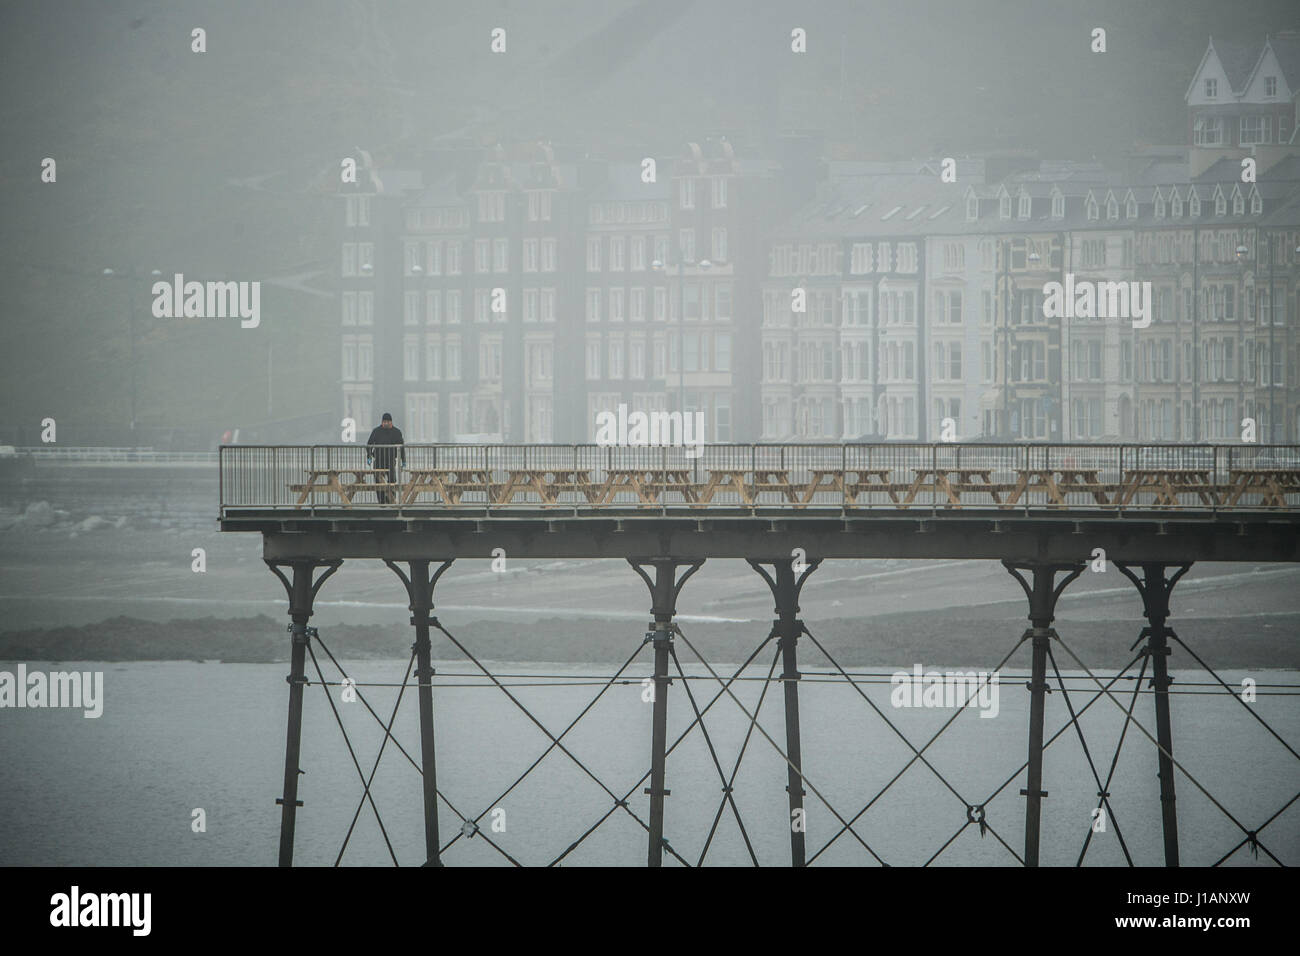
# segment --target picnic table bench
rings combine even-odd
[[[599,503],[606,504],[611,503],[617,494],[624,491],[630,491],[636,494],[641,505],[657,504],[659,495],[667,491],[678,491],[690,503],[698,502],[698,497],[690,468],[671,468],[665,469],[637,468],[633,469],[612,469],[607,472],[606,481],[600,489]]]
[[[559,494],[568,491],[581,491],[588,503],[599,503],[603,492],[601,486],[593,485],[590,479],[590,469],[518,469],[509,471],[507,480],[493,500],[499,504],[508,504],[513,502],[516,494],[532,492],[536,493],[545,505],[557,505]]]
[[[1108,487],[1101,482],[1100,469],[1084,467],[1016,469],[1017,481],[1011,489],[1006,501],[1000,503],[1003,508],[1013,507],[1027,492],[1045,491],[1051,506],[1067,506],[1066,495],[1073,492],[1091,493],[1095,502],[1104,505],[1109,503]]]
[[[1257,492],[1261,494],[1260,505],[1264,507],[1287,507],[1287,494],[1300,494],[1300,466],[1266,466],[1229,469],[1229,487],[1225,494],[1223,504],[1228,507],[1236,506],[1244,495]]]
[[[736,490],[744,506],[753,506],[758,494],[765,491],[778,492],[789,502],[798,503],[799,498],[789,478],[789,471],[784,469],[760,468],[755,469],[739,468],[710,469],[709,480],[698,494],[695,504],[703,505],[711,501],[717,490]],[[752,481],[745,480],[752,474]]]
[[[483,491],[490,501],[492,494],[489,470],[477,467],[438,467],[407,469],[408,480],[401,500],[404,505],[414,503],[419,494],[428,492],[437,494],[445,503],[454,505],[459,504],[463,495],[468,492]]]
[[[1182,507],[1179,494],[1196,494],[1203,505],[1212,506],[1217,505],[1217,493],[1211,477],[1211,468],[1159,467],[1146,467],[1126,471],[1113,503],[1120,506],[1130,505],[1140,493],[1155,493],[1154,505],[1174,507]]]
[[[972,468],[913,468],[914,477],[900,505],[906,507],[913,503],[917,494],[923,491],[942,492],[949,498],[944,507],[961,507],[960,493],[964,491],[988,493],[995,503],[1001,504],[1000,492],[1006,490],[1006,486],[995,484],[992,478],[993,468],[976,467]]]
[[[295,504],[300,506],[307,502],[308,498],[318,493],[337,494],[345,507],[351,507],[353,497],[358,491],[375,490],[377,495],[382,491],[395,491],[401,486],[387,480],[391,475],[387,468],[355,467],[306,469],[307,482],[287,485],[289,492],[299,494]],[[342,476],[352,476],[349,480]],[[368,482],[367,477],[374,479]]]

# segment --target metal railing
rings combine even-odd
[[[709,508],[870,510],[918,508],[1152,510],[1294,510],[1300,507],[1300,445],[882,444],[732,444],[703,446],[499,445],[428,444],[403,446],[394,501],[380,503],[365,445],[223,446],[219,452],[220,508],[379,508],[389,510],[472,509],[493,511],[563,507],[567,510],[636,509],[687,511]]]
[[[149,464],[212,465],[218,462],[218,452],[186,452],[156,451],[152,448],[38,445],[15,447],[9,457],[28,456],[37,461],[66,463],[109,464],[126,463]]]

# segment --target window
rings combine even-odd
[[[342,246],[342,258],[341,273],[344,277],[357,275],[356,245],[353,243],[344,243]]]
[[[715,227],[712,231],[712,254],[714,259],[720,262],[726,262],[728,257],[727,238],[727,231],[725,227]]]
[[[441,257],[442,245],[440,242],[429,242],[427,249],[427,270],[429,275],[437,275],[441,274],[442,268],[442,255]]]
[[[415,336],[405,336],[403,342],[403,376],[405,381],[416,381],[419,377],[419,339]]]
[[[557,240],[553,238],[546,238],[542,240],[541,253],[541,271],[546,272],[552,272],[556,271],[556,258]]]
[[[342,380],[351,381],[357,379],[358,353],[356,336],[342,336]]]
[[[601,344],[598,337],[588,338],[586,346],[586,379],[591,380],[596,380],[600,378]]]
[[[1205,98],[1210,99],[1217,99],[1217,78],[1207,78],[1204,82]]]
[[[357,324],[357,293],[353,292],[343,292],[341,296],[342,324],[348,326]]]
[[[610,271],[624,271],[625,267],[625,256],[626,246],[625,239],[621,237],[617,237],[610,240],[609,253],[609,262],[608,267]]]
[[[539,293],[537,289],[523,289],[523,300],[522,320],[525,322],[538,322]]]
[[[555,322],[555,300],[556,290],[552,288],[541,290],[540,300],[541,308],[541,322]]]
[[[1009,219],[1011,216],[1011,200],[1010,195],[1004,192],[999,198],[999,216],[1003,219]]]
[[[726,321],[732,319],[732,292],[730,283],[717,283],[714,288],[714,318],[721,321]]]
[[[1223,124],[1222,117],[1202,117],[1197,118],[1194,123],[1194,144],[1200,146],[1218,146],[1223,144]]]
[[[623,288],[613,288],[609,290],[609,309],[608,320],[612,322],[622,322],[624,319],[624,313],[625,291]]]
[[[630,267],[632,271],[644,271],[646,268],[646,241],[644,236],[633,236],[630,241],[630,257],[631,263]]]
[[[1057,193],[1052,196],[1051,215],[1053,219],[1059,219],[1064,218],[1065,212],[1065,198],[1063,194]]]
[[[851,255],[851,272],[855,274],[863,274],[872,272],[872,245],[868,243],[856,243],[852,246]]]
[[[1277,76],[1269,76],[1265,78],[1265,96],[1269,97],[1273,97],[1277,96]]]
[[[447,249],[447,275],[457,275],[461,274],[461,247],[459,242],[453,242],[448,244]]]
[[[714,370],[722,372],[730,371],[731,345],[731,337],[729,333],[720,332],[715,334],[714,341]]]
[[[695,259],[695,233],[693,229],[688,228],[679,230],[679,248],[683,259],[687,262],[693,262]]]
[[[1086,215],[1089,220],[1095,220],[1099,219],[1099,208],[1095,197],[1089,196],[1086,205]]]
[[[474,244],[474,260],[476,273],[485,273],[489,271],[489,265],[490,243],[489,239],[477,239]]]
[[[636,322],[645,320],[646,290],[642,287],[636,287],[631,289],[630,298],[630,320]]]
[[[972,195],[967,198],[966,203],[966,217],[967,221],[974,221],[978,219],[978,207],[979,203],[978,198]]]
[[[629,354],[629,377],[633,379],[642,379],[646,378],[645,343],[643,339],[635,339],[630,343]]]
[[[611,379],[624,379],[624,344],[622,340],[617,338],[612,338],[609,343],[607,377]]]
[[[373,379],[373,341],[370,336],[358,336],[358,350],[357,379],[364,381],[369,381]]]
[[[1021,219],[1029,219],[1031,212],[1031,198],[1027,193],[1023,193],[1019,196],[1018,205],[1018,217]]]
[[[601,239],[598,237],[591,237],[587,239],[586,250],[587,270],[593,272],[598,272],[601,268]]]
[[[1240,123],[1240,145],[1270,144],[1272,140],[1272,117],[1263,115],[1241,116]]]
[[[440,340],[435,336],[426,336],[426,377],[431,381],[439,380],[441,376],[442,358],[442,350]]]
[[[407,290],[404,294],[403,299],[403,321],[405,325],[415,325],[419,323],[420,319],[420,306],[421,296],[420,292]]]
[[[586,292],[586,320],[589,322],[596,322],[600,321],[600,296],[601,294],[599,289],[588,289]]]
[[[459,381],[461,377],[461,352],[459,338],[448,339],[445,349],[445,378],[450,381]]]
[[[446,322],[449,324],[458,324],[461,320],[461,291],[452,289],[447,291],[446,296]]]
[[[685,209],[695,209],[695,183],[693,179],[687,178],[682,178],[679,186],[680,208]]]
[[[502,374],[502,344],[500,338],[484,336],[479,342],[479,380],[485,382],[496,382],[501,380]]]
[[[712,177],[712,207],[716,209],[726,208],[727,204],[727,179],[724,177]]]
[[[522,244],[523,258],[523,272],[537,272],[539,265],[539,239],[524,239]]]
[[[368,326],[373,325],[373,320],[374,304],[373,293],[367,291],[357,293],[358,313],[357,325]]]
[[[475,307],[474,322],[485,322],[489,321],[489,291],[485,289],[475,289]]]
[[[1108,220],[1114,220],[1119,219],[1118,202],[1114,196],[1111,195],[1106,198],[1106,216]]]

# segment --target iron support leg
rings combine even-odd
[[[1167,640],[1174,632],[1165,625],[1170,613],[1170,597],[1175,584],[1190,567],[1190,563],[1182,565],[1170,579],[1166,577],[1166,565],[1155,563],[1142,564],[1143,579],[1139,580],[1128,565],[1116,562],[1116,566],[1136,585],[1144,603],[1144,615],[1150,624],[1142,631],[1148,642],[1146,649],[1152,664],[1158,747],[1158,767],[1165,863],[1166,867],[1179,867],[1179,856],[1171,718],[1168,688],[1172,681],[1168,674],[1167,661],[1170,650]]]
[[[308,626],[315,596],[321,585],[340,565],[342,561],[322,562],[306,559],[283,562],[291,568],[292,580],[288,579],[275,562],[267,561],[268,565],[281,581],[289,598],[291,622],[289,630],[292,635],[290,673],[286,678],[290,688],[289,692],[283,789],[282,797],[276,800],[282,809],[278,866],[292,867],[296,822],[296,808],[302,804],[298,799],[298,777],[302,772],[299,766],[301,738],[303,689],[307,682],[305,675],[305,658],[312,631]],[[326,566],[330,569],[313,583],[316,567]]]
[[[647,863],[649,867],[661,867],[663,847],[664,798],[671,793],[666,788],[667,689],[671,682],[668,673],[676,600],[685,581],[702,565],[703,561],[679,562],[669,557],[645,560],[627,559],[651,591],[653,620],[646,638],[654,644],[654,693],[652,727],[651,781],[647,791],[650,797],[649,841]],[[679,579],[675,579],[678,565],[689,565],[689,570]],[[652,565],[655,573],[653,582],[641,566]]]
[[[791,862],[792,867],[803,867],[806,860],[806,816],[803,805],[803,798],[806,792],[803,788],[798,683],[800,676],[797,667],[797,641],[804,628],[798,617],[800,592],[805,581],[821,561],[815,558],[802,568],[796,577],[793,559],[783,558],[767,562],[753,560],[749,562],[765,579],[773,593],[777,618],[773,623],[773,631],[777,636],[782,654],[783,670],[782,676],[785,714],[787,766]],[[772,575],[764,569],[763,564],[772,564]]]
[[[1051,628],[1056,603],[1066,586],[1081,573],[1085,564],[1069,564],[1020,563],[1004,560],[1003,564],[1024,589],[1030,605],[1029,619],[1033,627],[1022,636],[1031,640],[1032,657],[1029,689],[1031,694],[1028,739],[1027,787],[1021,792],[1026,798],[1024,865],[1031,867],[1039,866],[1042,799],[1048,795],[1042,788],[1043,731],[1046,694],[1050,691],[1045,677],[1049,645],[1056,632]],[[1020,573],[1021,569],[1032,572],[1032,586]],[[1058,585],[1055,578],[1058,571],[1069,572]]]
[[[430,560],[422,559],[408,561],[409,577],[391,561],[385,562],[401,579],[408,593],[411,622],[415,629],[416,637],[413,646],[416,656],[416,670],[420,733],[426,854],[424,866],[441,867],[437,798],[435,737],[433,717],[432,679],[430,627],[433,622],[433,591],[438,579],[451,564],[451,560],[443,561],[430,578]]]

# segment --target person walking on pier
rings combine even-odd
[[[381,424],[373,429],[367,441],[367,461],[377,468],[386,469],[388,482],[393,485],[398,484],[398,461],[405,465],[404,440],[401,430],[394,426],[391,414],[386,412],[382,417]],[[396,489],[377,488],[377,495],[379,503],[391,503],[397,500]],[[375,474],[373,478],[378,485],[382,476]]]

